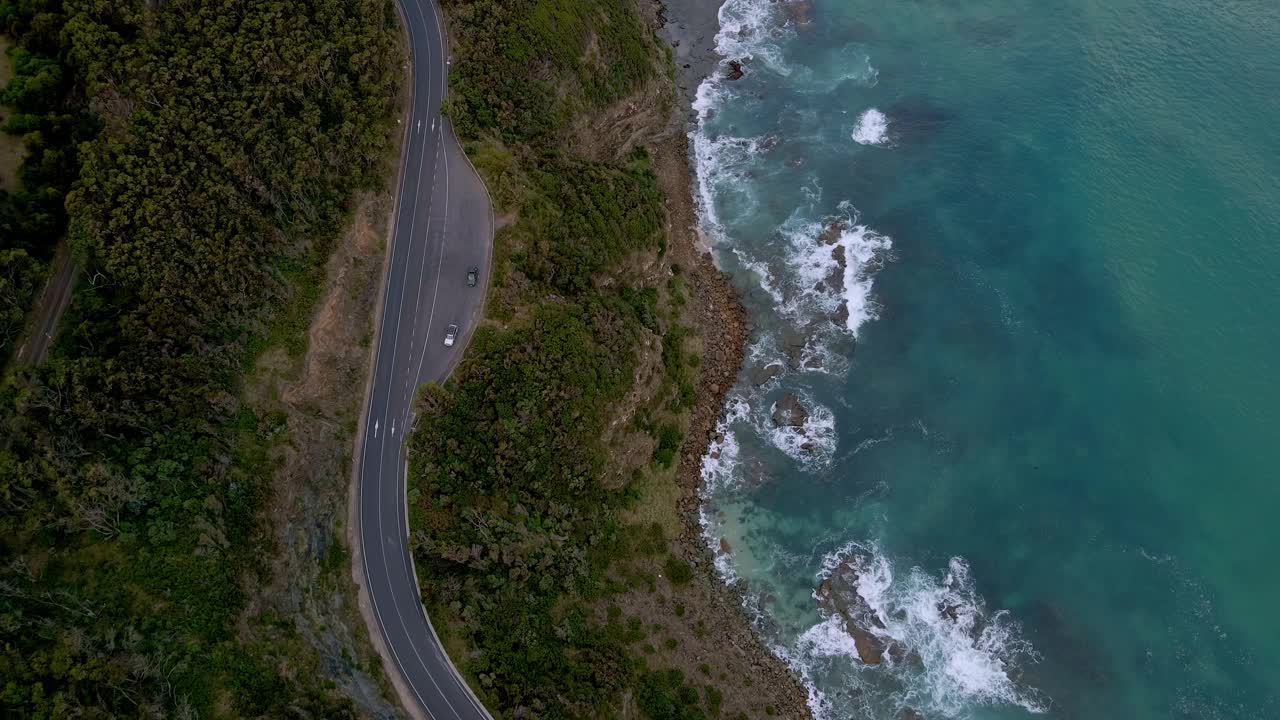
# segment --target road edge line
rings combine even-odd
[[[400,708],[413,720],[430,720],[418,707],[418,703],[406,702],[413,694],[391,657],[380,627],[372,612],[372,602],[363,572],[364,551],[360,530],[359,507],[361,461],[375,371],[377,351],[383,328],[380,319],[386,303],[386,288],[393,258],[394,240],[409,147],[410,119],[415,102],[414,73],[407,19],[400,1],[394,4],[400,21],[399,28],[405,63],[401,73],[407,89],[399,115],[400,124],[403,128],[395,178],[391,192],[393,200],[388,215],[383,264],[378,286],[378,297],[371,319],[374,329],[368,353],[362,405],[358,419],[350,466],[346,533],[351,555],[351,577],[357,589],[357,606],[364,622],[369,641],[381,661],[383,674],[392,685]]]

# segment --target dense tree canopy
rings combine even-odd
[[[257,510],[263,499],[266,460],[254,453],[267,420],[236,404],[237,376],[285,306],[295,302],[296,277],[323,261],[355,191],[378,182],[387,159],[399,64],[394,8],[388,0],[1,0],[0,22],[22,42],[19,77],[5,92],[4,101],[33,116],[28,137],[46,143],[35,169],[23,168],[25,189],[46,178],[51,212],[66,212],[70,242],[85,271],[50,359],[32,371],[10,375],[0,395],[6,440],[0,447],[0,703],[24,716],[203,716],[344,715],[310,679],[281,675],[267,649],[239,647],[234,627],[243,604],[240,588],[258,561]],[[0,293],[30,294],[20,269],[31,262],[17,249],[0,254]],[[0,204],[0,223],[29,217]],[[77,149],[49,141],[55,137],[86,139]],[[57,237],[62,224],[54,219],[44,237]]]

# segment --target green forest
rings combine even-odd
[[[587,161],[566,153],[575,118],[625,97],[667,69],[667,58],[632,4],[596,0],[450,0],[444,4],[455,42],[448,113],[503,212],[516,219],[498,232],[488,322],[478,330],[460,367],[444,386],[428,386],[421,395],[419,428],[409,442],[412,543],[425,601],[467,650],[459,663],[490,708],[504,717],[595,718],[618,716],[624,693],[651,720],[698,720],[719,714],[719,691],[699,687],[676,671],[650,667],[641,648],[647,632],[613,608],[602,616],[599,608],[628,585],[654,583],[654,577],[624,577],[619,558],[646,557],[665,564],[676,583],[690,580],[689,566],[668,554],[662,527],[627,523],[624,512],[637,502],[636,482],[608,483],[604,480],[613,458],[601,437],[635,385],[641,349],[650,338],[661,342],[661,386],[633,421],[656,438],[652,467],[669,467],[684,436],[677,425],[659,419],[677,415],[692,404],[697,358],[687,350],[677,308],[683,297],[679,275],[646,280],[629,269],[628,257],[665,253],[663,198],[643,148],[614,162]]]
[[[84,95],[73,86],[74,72],[62,62],[60,40],[61,22],[54,13],[42,12],[42,3],[8,1],[0,5],[0,31],[21,42],[9,52],[14,75],[8,85],[0,90],[0,104],[9,109],[8,118],[0,131],[21,137],[24,157],[17,171],[21,186],[13,191],[0,191],[0,368],[12,352],[15,340],[23,328],[27,310],[41,284],[57,243],[65,232],[67,221],[65,199],[78,175],[78,146],[96,136],[100,119],[87,110]]]
[[[311,673],[290,671],[274,649],[245,641],[244,623],[269,621],[246,615],[244,589],[260,581],[265,543],[261,517],[271,467],[262,444],[277,421],[238,401],[239,378],[266,342],[286,336],[302,343],[314,293],[306,289],[350,216],[353,194],[380,184],[388,164],[401,59],[392,0],[0,0],[0,29],[14,40],[15,77],[0,97],[14,111],[3,131],[24,136],[21,190],[0,197],[0,336],[5,357],[31,299],[57,241],[65,236],[83,272],[49,358],[35,368],[9,369],[0,386],[0,707],[19,717],[347,717],[355,711]]]

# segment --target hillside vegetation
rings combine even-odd
[[[400,62],[395,11],[389,0],[1,0],[0,21],[20,45],[17,76],[2,98],[20,111],[5,129],[27,133],[22,192],[0,198],[0,291],[25,302],[51,242],[65,230],[85,272],[50,358],[39,367],[6,376],[0,399],[0,706],[21,717],[343,717],[352,712],[299,657],[288,657],[255,630],[269,625],[290,633],[290,619],[263,616],[246,607],[246,591],[264,582],[263,558],[270,550],[263,518],[273,463],[270,443],[289,431],[280,415],[264,415],[240,400],[241,375],[269,343],[299,353],[326,256],[350,213],[352,194],[379,183],[387,161]],[[0,319],[0,341],[12,336],[8,315]]]
[[[661,568],[670,582],[689,582],[690,568],[668,552],[669,536],[661,523],[632,520],[647,477],[667,472],[683,439],[682,420],[693,401],[697,356],[688,350],[679,310],[685,298],[680,271],[666,259],[665,211],[650,158],[644,149],[607,154],[617,159],[592,162],[569,153],[575,121],[629,96],[668,71],[667,58],[632,4],[599,0],[453,0],[444,4],[454,39],[449,114],[509,223],[499,231],[488,316],[450,382],[424,390],[411,450],[412,543],[424,595],[459,664],[492,709],[504,717],[595,718],[642,715],[655,720],[694,720],[720,714],[721,691],[664,666],[647,640],[656,631],[611,605],[611,598],[635,586],[659,587],[649,568]]]

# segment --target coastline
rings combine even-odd
[[[653,144],[653,162],[666,203],[673,258],[686,272],[694,296],[687,321],[694,325],[703,343],[695,404],[681,450],[675,481],[681,493],[677,505],[682,531],[676,548],[707,588],[709,611],[722,620],[715,628],[723,644],[747,655],[760,679],[777,687],[786,704],[776,709],[779,717],[812,718],[807,690],[793,670],[766,645],[745,608],[742,590],[725,583],[716,569],[714,553],[707,544],[701,520],[702,461],[716,437],[717,427],[725,415],[727,396],[742,369],[751,332],[749,315],[729,274],[719,269],[702,235],[695,200],[694,170],[688,139],[697,118],[691,104],[700,83],[721,65],[715,50],[714,37],[719,28],[719,2],[690,3],[673,15],[671,1],[652,0],[655,34],[670,46],[676,75],[670,89],[677,95],[668,132]]]

